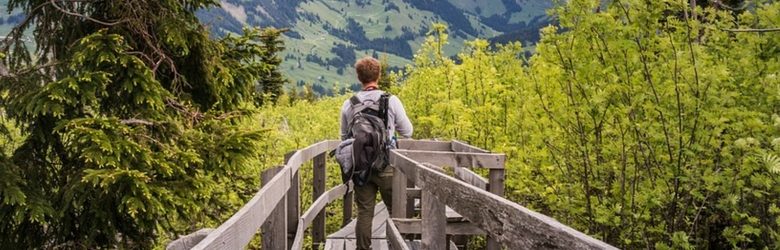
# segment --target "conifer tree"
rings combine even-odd
[[[382,69],[381,76],[378,83],[380,89],[387,91],[391,89],[393,85],[397,80],[397,79],[392,73],[389,68],[389,60],[386,54],[380,58],[381,67]]]
[[[259,82],[256,88],[257,93],[256,102],[258,105],[262,105],[263,96],[267,95],[271,102],[276,103],[277,99],[283,94],[283,86],[287,81],[279,70],[280,65],[282,61],[278,54],[284,50],[284,45],[281,39],[281,34],[288,30],[284,29],[267,28],[263,29],[260,41],[262,42],[263,51],[260,55],[260,59],[268,67],[264,73],[260,76]]]
[[[0,45],[0,53],[6,55],[1,64],[7,65],[9,72],[0,76],[0,107],[8,118],[19,124],[24,140],[8,156],[0,151],[0,246],[13,249],[32,248],[92,249],[97,248],[150,248],[167,238],[226,219],[254,189],[256,172],[249,166],[255,155],[255,142],[263,136],[259,131],[237,127],[238,121],[245,116],[258,76],[268,67],[256,57],[264,52],[260,39],[263,35],[259,30],[245,30],[245,35],[213,40],[195,16],[195,10],[216,5],[217,1],[207,0],[63,1],[59,0],[9,0],[7,9],[24,11],[26,17]],[[36,47],[30,49],[21,36],[31,30]]]

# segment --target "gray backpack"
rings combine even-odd
[[[387,116],[390,93],[383,93],[378,101],[370,100],[360,100],[357,96],[353,96],[350,100],[351,106],[348,123],[349,125],[348,138],[352,139],[351,144],[352,157],[351,162],[351,167],[346,169],[342,167],[342,179],[345,183],[351,179],[358,186],[362,186],[367,183],[371,173],[375,171],[382,172],[389,164],[388,156],[390,145],[387,129],[388,125]]]

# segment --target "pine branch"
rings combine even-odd
[[[120,120],[121,123],[125,125],[138,125],[153,126],[154,124],[154,123],[149,121],[133,118],[130,119]]]
[[[730,32],[755,32],[759,33],[770,32],[780,32],[780,28],[766,28],[764,29],[722,29],[722,30]]]
[[[734,7],[727,5],[723,3],[719,0],[715,0],[711,2],[722,8],[732,11],[740,11],[745,9],[749,6],[747,5],[749,4],[745,3],[740,7]]]
[[[102,25],[109,26],[113,26],[129,21],[126,19],[122,19],[117,21],[111,22],[107,22],[99,20],[96,19],[79,13],[69,11],[63,8],[57,4],[58,0],[51,0],[50,3],[52,6],[63,13],[68,15],[80,17],[85,19]]]

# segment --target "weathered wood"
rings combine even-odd
[[[452,151],[452,146],[451,142],[447,141],[418,140],[402,139],[398,141],[398,148],[406,150],[415,150],[436,151]]]
[[[395,172],[398,173],[398,171],[405,176],[406,176],[407,182],[415,182],[417,177],[416,174],[417,170],[416,166],[418,163],[408,156],[401,153],[403,151],[396,149],[391,150],[390,157],[390,162],[393,167],[397,170],[399,170]]]
[[[406,218],[414,217],[416,214],[416,204],[419,199],[420,198],[409,197],[408,193],[407,195],[406,206]],[[407,190],[416,188],[413,182],[411,181],[407,178]]]
[[[488,190],[492,193],[502,197],[504,196],[504,173],[505,173],[504,169],[489,169],[489,177],[490,179],[488,185]],[[487,244],[487,250],[500,250],[501,248],[500,244],[492,237],[488,237]]]
[[[344,249],[356,249],[356,240],[345,240],[344,243]]]
[[[573,229],[551,218],[528,209],[487,191],[468,185],[461,181],[421,165],[417,165],[418,183],[424,190],[423,198],[426,192],[435,196],[437,200],[448,205],[509,249],[616,249],[616,248]],[[429,223],[423,220],[424,225]]]
[[[166,246],[166,250],[188,250],[195,246],[212,232],[215,229],[208,228],[198,230],[194,233],[188,235],[182,236],[176,240],[171,242]]]
[[[274,209],[278,203],[282,201],[286,192],[290,186],[291,173],[290,168],[286,167],[267,184],[261,188],[249,202],[230,218],[211,233],[197,245],[192,249],[243,249],[249,242]]]
[[[344,241],[342,240],[328,240],[326,241],[325,250],[344,250]]]
[[[325,191],[326,186],[325,181],[327,177],[326,168],[326,153],[319,154],[313,160],[313,170],[314,174],[313,183],[313,201],[316,201]],[[325,242],[325,211],[321,210],[315,218],[312,227],[313,249],[319,249],[319,246]]]
[[[394,208],[391,209],[393,218],[407,218],[406,208],[407,198],[407,179],[405,175],[401,170],[395,168],[394,171],[392,187],[393,188],[392,195],[392,201]]]
[[[504,196],[504,191],[505,171],[502,169],[491,169],[489,172],[489,182],[488,187],[490,192],[499,196]]]
[[[476,168],[503,169],[506,156],[503,154],[478,153],[462,152],[449,152],[427,151],[420,151],[400,150],[394,150],[394,151],[415,160],[419,160],[419,162],[425,162],[440,166]]]
[[[299,150],[290,157],[286,165],[292,168],[292,172],[297,172],[301,165],[307,161],[313,159],[315,156],[325,152],[327,152],[336,148],[340,142],[336,140],[326,140],[311,145],[303,149]]]
[[[317,215],[330,203],[340,198],[350,189],[349,185],[352,185],[350,181],[349,183],[340,185],[329,190],[319,197],[303,215],[299,220],[298,227],[296,230],[295,238],[292,245],[292,249],[301,249],[302,247],[304,232],[307,227],[311,225]]]
[[[489,151],[476,147],[461,141],[453,140],[451,144],[452,146],[452,151],[457,152],[466,152],[485,153],[489,153]]]
[[[446,249],[446,231],[445,233],[446,224],[445,205],[436,198],[435,195],[424,188],[422,192],[422,212],[421,210],[422,218],[422,245],[424,249]],[[418,178],[418,184],[420,181]]]
[[[291,183],[291,187],[288,189],[286,197],[286,219],[287,227],[286,225],[287,239],[287,247],[292,246],[295,237],[296,229],[298,225],[297,223],[300,216],[300,176],[297,170],[293,172]],[[298,151],[292,151],[285,154],[285,164],[288,164],[291,157],[295,155]],[[289,249],[287,248],[279,248],[282,249]]]
[[[418,188],[406,188],[406,191],[407,197],[412,198],[421,198],[421,196],[422,190]]]
[[[192,249],[239,249],[244,248],[268,217],[277,204],[282,201],[287,191],[290,189],[293,176],[297,171],[302,163],[311,159],[315,156],[333,149],[338,145],[339,141],[333,140],[329,140],[313,144],[306,148],[298,151],[291,156],[285,165],[284,169],[271,180],[268,185],[262,187],[248,203],[243,206],[240,210]]]
[[[399,185],[394,185],[394,199],[394,204],[399,204],[398,207],[403,208],[402,204],[406,204],[406,211],[404,212],[399,211],[399,216],[394,216],[394,218],[406,218],[413,216],[415,209],[414,198],[409,198],[403,194],[407,190],[401,184],[406,181],[406,187],[414,187],[414,183],[416,180],[416,168],[415,166],[416,162],[410,158],[396,151],[399,150],[391,150],[390,157],[391,165],[395,168],[394,183],[399,183]],[[395,203],[395,202],[401,199],[405,199],[400,203]],[[405,181],[400,179],[406,176]],[[397,191],[399,190],[405,190],[398,193]],[[394,212],[399,210],[393,210]]]
[[[465,221],[459,221],[455,222],[447,222],[444,230],[447,235],[487,235],[484,231],[472,223]],[[393,220],[397,228],[401,234],[423,234],[422,219],[398,219],[394,218]]]
[[[386,237],[391,249],[394,250],[409,250],[409,247],[405,243],[403,238],[401,235],[399,230],[394,223],[394,219],[388,218],[386,221]]]
[[[264,249],[288,249],[287,241],[286,202],[279,202],[261,228],[262,240],[262,245]],[[268,185],[269,181],[273,179],[273,177],[283,169],[283,166],[278,166],[262,172],[261,177],[261,181],[264,185]]]
[[[385,205],[382,201],[376,204],[374,211],[374,216],[372,222],[372,238],[380,238],[385,237],[386,233],[384,224],[386,219],[390,217],[387,210]],[[328,235],[327,239],[355,239],[356,237],[355,231],[356,221],[354,220],[337,231],[329,235]]]
[[[454,170],[454,176],[458,179],[463,181],[469,184],[484,190],[488,190],[488,180],[481,176],[466,168],[460,168],[456,167]]]

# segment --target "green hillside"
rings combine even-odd
[[[479,38],[490,39],[512,31],[529,29],[538,36],[538,29],[549,22],[544,11],[551,6],[550,1],[527,0],[523,1],[492,0],[480,1],[467,1],[451,0],[433,5],[422,1],[391,0],[375,1],[346,1],[328,0],[275,2],[271,1],[230,1],[223,1],[222,9],[208,11],[212,15],[202,14],[201,19],[208,23],[214,23],[215,33],[237,32],[236,27],[247,25],[286,27],[292,30],[285,35],[287,48],[283,68],[293,84],[301,85],[305,83],[315,84],[315,91],[326,93],[335,89],[347,87],[354,82],[354,74],[349,68],[355,58],[370,55],[386,58],[392,67],[400,68],[411,62],[412,55],[419,47],[432,24],[438,22],[448,23],[451,33],[451,43],[444,48],[448,55],[454,55],[462,49],[463,41]],[[281,13],[277,16],[297,16],[293,22],[267,15],[269,9],[280,10],[287,9],[294,13]],[[528,43],[536,42],[537,37],[518,37]],[[289,6],[282,9],[282,4]]]
[[[552,5],[550,0],[452,0],[435,2],[403,0],[293,0],[284,1],[264,0],[221,0],[221,6],[197,12],[201,21],[211,29],[213,35],[222,36],[232,33],[240,33],[245,26],[286,28],[290,30],[285,35],[286,50],[283,55],[282,68],[290,83],[288,87],[312,84],[316,93],[328,95],[354,84],[355,75],[350,68],[355,59],[367,55],[372,55],[386,59],[391,67],[399,69],[410,63],[413,55],[419,48],[433,23],[445,23],[449,26],[451,43],[443,50],[452,57],[463,48],[463,42],[477,38],[490,39],[501,42],[520,40],[525,44],[534,43],[538,40],[538,29],[550,23],[544,11]],[[7,0],[0,0],[0,36],[4,36],[23,16],[17,11],[10,13],[6,10]]]

